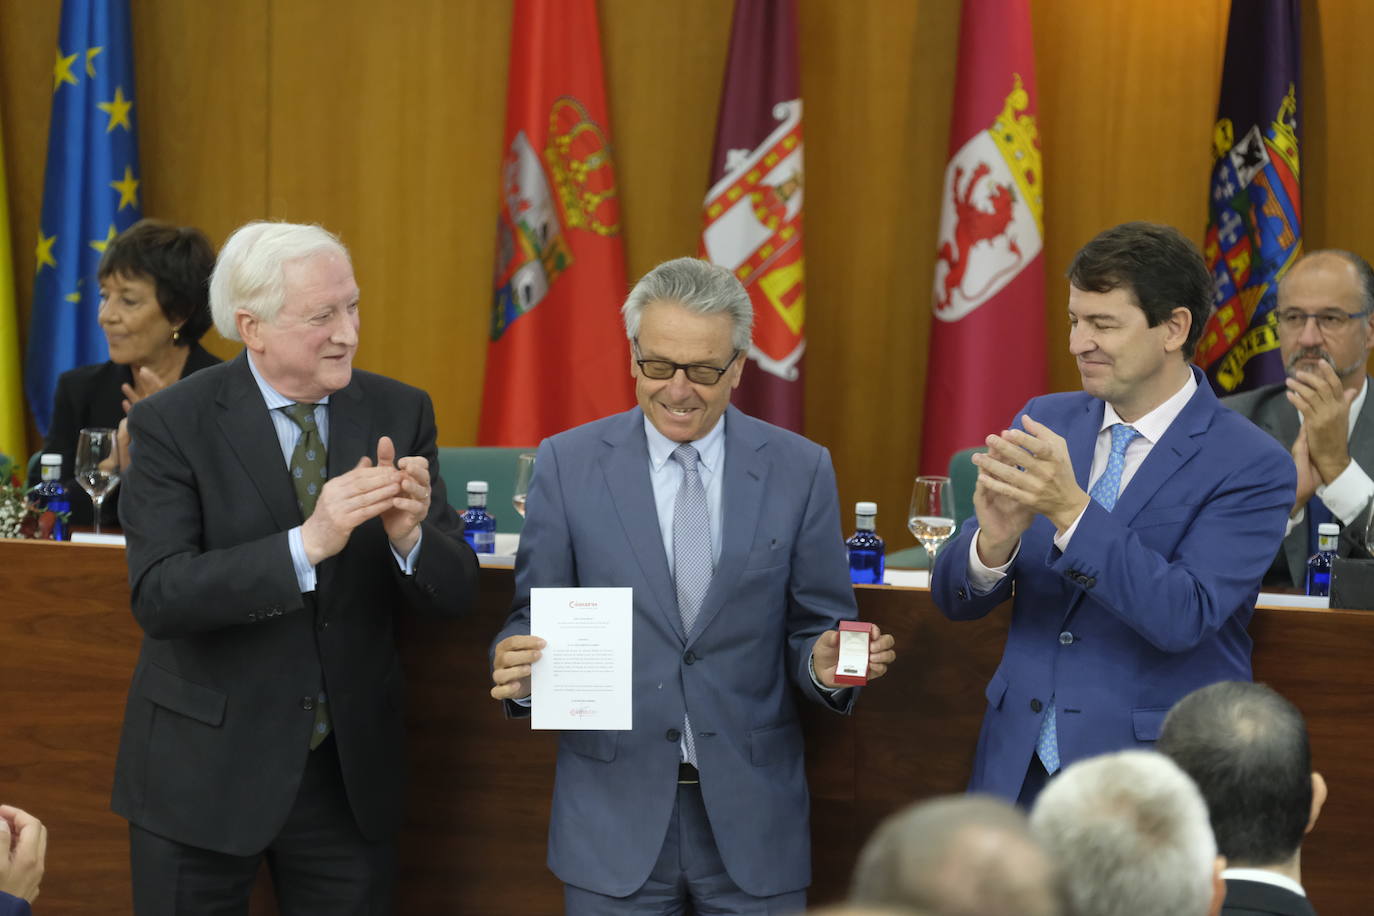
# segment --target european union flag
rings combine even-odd
[[[35,292],[29,332],[24,387],[39,429],[45,433],[51,419],[53,396],[58,375],[72,367],[108,360],[107,343],[97,321],[99,294],[95,275],[100,257],[111,239],[141,217],[139,172],[129,0],[64,0],[53,74],[53,97],[41,224],[37,235]]]

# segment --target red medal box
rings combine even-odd
[[[839,623],[839,657],[835,677],[836,684],[859,686],[867,683],[869,656],[869,646],[872,633],[872,624],[864,622],[844,620]]]

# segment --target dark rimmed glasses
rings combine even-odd
[[[688,380],[696,384],[712,386],[718,383],[742,351],[735,349],[723,368],[704,364],[681,364],[665,360],[639,358],[638,343],[634,342],[635,362],[644,376],[654,380],[667,380],[672,378],[679,369],[684,372]]]

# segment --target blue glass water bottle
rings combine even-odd
[[[885,557],[885,544],[882,538],[876,534],[875,527],[877,507],[875,502],[859,502],[855,504],[856,520],[856,533],[846,541],[850,570],[851,582],[857,584],[883,584]]]
[[[496,518],[486,511],[488,488],[488,482],[479,480],[466,482],[468,508],[462,515],[464,526],[464,538],[476,553],[494,554],[495,548]]]
[[[1318,551],[1309,560],[1307,566],[1306,593],[1310,596],[1329,596],[1332,567],[1336,555],[1340,529],[1336,523],[1326,522],[1318,526]]]
[[[30,492],[30,506],[38,516],[38,534],[40,538],[63,541],[70,539],[69,519],[71,507],[68,493],[61,481],[62,457],[59,453],[44,453],[40,458],[41,480]]]

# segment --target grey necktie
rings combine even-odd
[[[698,467],[698,453],[692,445],[684,443],[676,448],[672,456],[682,467],[682,480],[675,499],[673,515],[673,546],[675,587],[679,610],[685,633],[690,637],[713,573],[713,564],[709,510]],[[685,714],[683,747],[685,762],[696,765],[696,750],[689,715]]]

